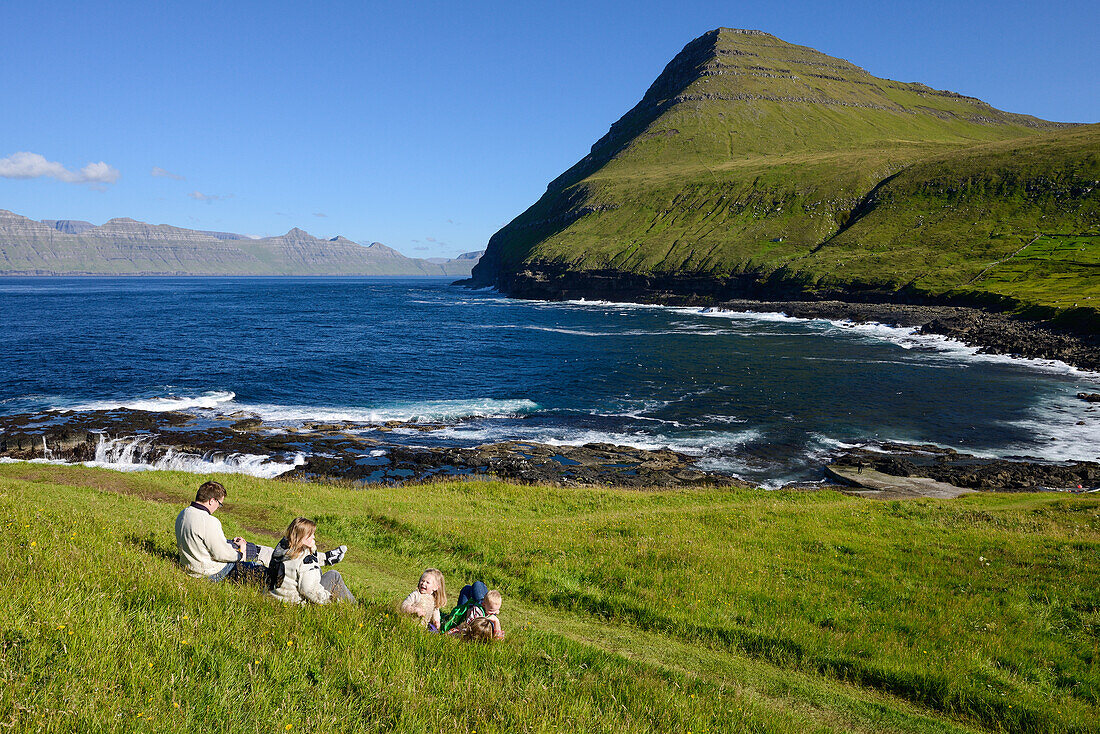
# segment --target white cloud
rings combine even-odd
[[[199,201],[210,202],[222,200],[230,198],[234,195],[231,194],[225,195],[205,194],[198,191],[194,191],[188,194],[189,197]]]
[[[149,174],[154,177],[162,177],[180,181],[185,180],[185,177],[168,171],[158,166],[154,166]]]
[[[78,171],[70,171],[60,163],[49,161],[41,155],[29,152],[17,152],[6,158],[0,159],[0,177],[15,179],[28,179],[48,177],[69,183],[88,184],[96,187],[117,182],[120,176],[119,171],[104,162],[90,163]]]

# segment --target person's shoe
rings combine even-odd
[[[324,554],[325,561],[325,565],[333,565],[341,561],[347,553],[347,545],[342,545],[337,548],[329,551]]]

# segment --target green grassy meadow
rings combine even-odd
[[[321,548],[346,543],[350,550],[340,569],[360,604],[294,608],[264,598],[258,588],[190,579],[175,564],[173,521],[204,477],[174,472],[123,473],[78,467],[12,463],[0,465],[0,580],[0,727],[8,731],[463,732],[785,732],[1100,731],[1100,498],[1047,494],[979,494],[948,501],[873,502],[836,493],[723,489],[652,491],[522,486],[498,482],[450,482],[364,489],[222,476],[230,499],[219,516],[227,532],[271,545],[298,513],[316,519]],[[480,578],[502,591],[505,641],[486,647],[428,634],[393,612],[428,565],[444,571],[453,600],[464,583]]]

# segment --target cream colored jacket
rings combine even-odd
[[[189,575],[199,578],[212,576],[223,568],[227,563],[242,560],[241,554],[227,542],[220,521],[204,508],[193,503],[178,514],[175,529],[180,562]]]
[[[282,581],[276,588],[268,591],[268,595],[289,603],[304,604],[308,602],[324,604],[330,600],[331,594],[321,584],[321,567],[323,563],[315,552],[307,551],[293,560],[287,557],[288,549],[282,541],[275,549],[272,562],[282,561],[284,573]]]

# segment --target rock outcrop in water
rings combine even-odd
[[[460,276],[469,274],[476,261],[466,258],[435,263],[407,257],[379,242],[364,246],[343,237],[321,240],[296,227],[282,236],[254,239],[230,233],[192,230],[166,225],[153,225],[127,218],[117,218],[99,226],[72,220],[38,222],[6,210],[0,210],[0,275],[370,275]]]
[[[916,446],[901,444],[882,444],[874,450],[854,449],[846,451],[833,462],[835,466],[864,468],[899,477],[926,477],[958,487],[980,490],[1036,491],[1042,489],[1095,489],[1100,483],[1100,462],[1043,462],[981,458],[930,445]]]

